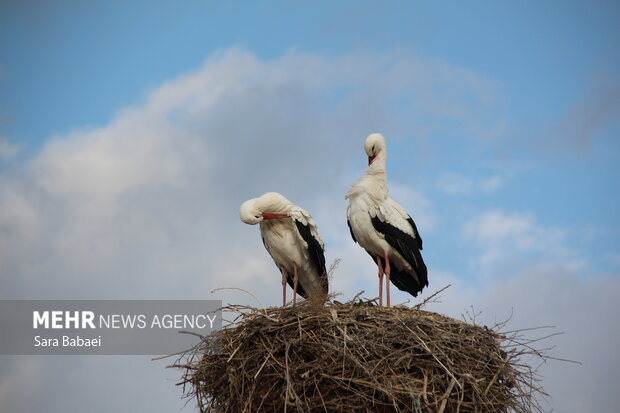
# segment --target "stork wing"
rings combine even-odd
[[[416,227],[411,218],[402,207],[389,197],[380,207],[375,217],[371,217],[372,225],[377,231],[385,236],[385,240],[415,269],[416,286],[411,286],[413,290],[421,291],[423,287],[428,285],[427,272],[427,268],[422,258],[420,251],[422,247],[422,242]]]
[[[382,208],[382,212],[386,210],[392,210],[392,214],[387,213],[388,216],[396,213],[397,215],[394,219],[403,224],[404,226],[403,230],[408,233],[411,232],[412,237],[417,240],[418,247],[421,251],[423,248],[423,242],[416,225],[411,216],[407,213],[403,207],[391,198],[387,198],[384,204],[384,208]],[[402,219],[406,220],[409,224],[408,228],[402,221]],[[409,227],[412,229],[409,232]]]
[[[322,279],[322,285],[325,293],[328,292],[327,274],[324,253],[324,244],[319,234],[316,226],[310,214],[299,206],[294,206],[289,209],[289,215],[294,222],[300,236],[305,243],[311,260],[317,272]]]

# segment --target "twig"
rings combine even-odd
[[[450,287],[451,287],[451,284],[449,284],[434,293],[430,296],[424,299],[422,303],[417,304],[417,305],[413,307],[419,309],[421,308],[437,296]]]

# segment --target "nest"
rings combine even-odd
[[[200,344],[183,355],[173,367],[182,368],[185,397],[194,397],[201,412],[400,412],[523,412],[542,411],[538,403],[538,395],[545,395],[537,384],[539,380],[534,370],[522,361],[525,356],[543,356],[517,340],[517,334],[507,335],[491,329],[417,308],[397,307],[389,308],[379,307],[368,301],[320,306],[305,302],[294,307],[256,309],[245,307],[226,307],[240,314],[238,318],[220,331],[202,339]]]

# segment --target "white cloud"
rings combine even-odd
[[[7,411],[20,411],[27,402],[31,392],[37,392],[41,391],[42,382],[41,377],[42,370],[40,364],[36,358],[16,357],[12,360],[5,356],[0,356],[0,371],[4,371],[0,378],[0,406]],[[23,390],[30,389],[26,391]]]
[[[506,181],[505,177],[497,175],[492,176],[480,179],[478,183],[481,190],[488,193],[496,191],[504,185]]]
[[[403,206],[416,223],[416,225],[422,234],[432,230],[438,218],[435,213],[431,201],[420,192],[408,186],[401,184],[395,183],[390,185],[390,196]]]
[[[472,191],[473,193],[474,185],[473,179],[459,174],[449,173],[445,173],[440,175],[437,181],[436,186],[442,191],[451,194],[470,194]]]
[[[506,182],[506,177],[499,175],[495,175],[477,178],[455,173],[443,173],[436,179],[436,187],[441,191],[453,195],[470,195],[476,192],[489,193],[495,192],[503,186]]]
[[[521,248],[543,248],[547,243],[543,240],[539,239],[538,235],[544,232],[535,227],[534,220],[531,216],[516,214],[509,215],[500,210],[494,210],[481,215],[469,222],[465,223],[463,230],[464,236],[480,245],[489,247],[501,243],[511,243]]]
[[[128,412],[143,411],[146,405],[155,410],[172,411],[180,411],[186,403],[181,397],[181,389],[177,384],[179,376],[175,370],[165,368],[172,360],[153,361],[147,356],[13,356],[0,356],[0,405],[3,411],[12,412],[44,411],[49,412],[76,412],[84,410],[84,406],[88,406],[88,411],[101,412]],[[184,411],[191,412],[193,407],[190,402]]]
[[[16,154],[18,149],[16,145],[12,144],[7,140],[0,137],[0,160],[7,158],[9,158]],[[1,76],[1,72],[0,70],[0,74]]]
[[[533,216],[516,213],[509,214],[499,210],[493,210],[481,214],[463,225],[462,234],[463,239],[482,252],[480,256],[474,259],[472,263],[475,270],[488,277],[497,277],[515,275],[523,271],[523,263],[527,264],[527,268],[550,269],[578,271],[583,269],[587,260],[582,254],[566,246],[566,231],[558,228],[546,228],[538,225]]]

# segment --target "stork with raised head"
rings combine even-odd
[[[347,221],[353,240],[366,250],[378,266],[380,305],[383,305],[383,279],[385,274],[387,307],[390,307],[390,280],[398,289],[408,292],[415,297],[428,284],[427,269],[421,254],[423,244],[415,223],[411,217],[398,203],[388,196],[386,169],[387,150],[384,137],[380,134],[374,133],[367,137],[364,146],[365,151],[368,156],[368,167],[365,175],[352,186],[345,197],[349,202],[347,213]]]
[[[319,235],[313,219],[309,213],[302,208],[292,203],[279,193],[270,192],[258,197],[244,202],[240,209],[240,218],[244,223],[252,225],[258,224],[264,245],[280,271],[282,276],[283,300],[283,306],[286,305],[286,286],[287,282],[293,289],[293,304],[296,304],[297,293],[305,298],[326,296],[328,292],[328,283],[325,264],[323,241]]]

